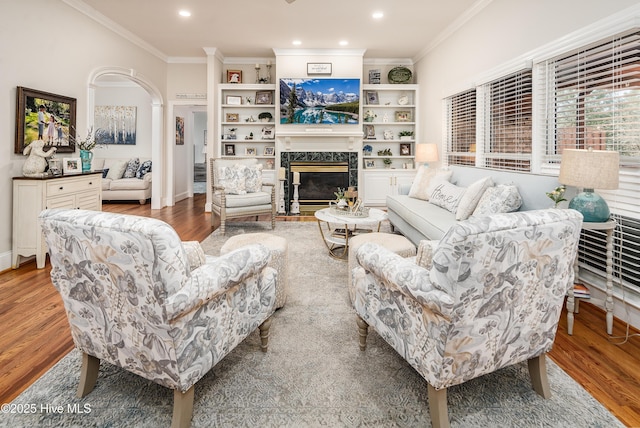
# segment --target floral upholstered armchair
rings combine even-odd
[[[197,242],[182,243],[176,233],[168,224],[155,219],[92,211],[55,209],[42,211],[40,220],[50,254],[52,283],[62,296],[75,345],[84,354],[78,396],[83,397],[92,390],[97,379],[100,360],[104,360],[175,391],[172,426],[189,426],[192,414],[195,383],[258,327],[262,340],[262,350],[267,351],[270,317],[274,310],[276,271],[268,266],[269,252],[263,245],[248,245],[218,258],[205,255]]]
[[[582,218],[578,211],[549,209],[469,218],[454,225],[439,242],[421,241],[417,259],[404,259],[380,246],[370,243],[361,246],[355,254],[360,265],[353,269],[350,296],[358,317],[361,350],[365,350],[368,326],[372,327],[428,382],[428,399],[433,427],[449,427],[446,392],[447,388],[513,364],[527,360],[534,390],[547,399],[550,395],[544,356],[552,348],[565,296],[573,281],[573,262],[576,254]]]

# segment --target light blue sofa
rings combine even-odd
[[[394,229],[399,231],[417,246],[421,240],[440,240],[456,221],[455,214],[421,199],[408,197],[409,187],[400,189],[401,194],[387,196],[386,202],[389,219]],[[500,171],[471,167],[451,166],[452,173],[451,182],[459,186],[466,187],[485,176],[491,176],[495,184],[516,184],[523,201],[520,211],[547,208],[553,207],[553,202],[544,194],[556,188],[559,184],[556,176],[551,176]]]

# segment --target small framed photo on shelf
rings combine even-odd
[[[409,143],[400,143],[400,155],[405,156],[411,156],[411,144]]]
[[[367,91],[366,94],[367,104],[374,105],[378,105],[379,103],[378,92],[376,91]]]
[[[257,91],[256,94],[255,100],[255,104],[262,104],[260,105],[269,104],[273,104],[273,95],[272,91]]]
[[[374,125],[364,125],[365,137],[365,139],[376,139],[375,129]]]
[[[396,122],[407,122],[411,121],[411,111],[396,111],[395,114],[395,118]]]
[[[242,71],[240,70],[227,70],[227,83],[242,83]]]
[[[235,144],[225,144],[224,147],[224,155],[227,156],[235,156]]]
[[[226,104],[229,105],[241,105],[242,103],[242,98],[241,96],[233,95],[227,95],[226,98]]]
[[[275,147],[268,146],[264,148],[263,155],[268,156],[274,156],[275,152]]]
[[[375,168],[375,160],[372,160],[369,159],[365,160],[365,168],[369,169],[374,168]]]
[[[268,159],[266,160],[266,164],[265,166],[267,170],[274,170],[275,168],[275,160],[273,159]]]
[[[257,152],[255,147],[249,147],[245,148],[245,155],[248,156],[254,156],[258,153]]]
[[[261,131],[261,135],[262,139],[267,139],[267,140],[275,138],[274,137],[274,127],[272,126],[264,126]]]
[[[239,114],[237,113],[226,113],[225,118],[226,122],[239,122]]]
[[[82,171],[81,159],[79,157],[75,158],[63,158],[63,174],[72,174],[81,173]]]

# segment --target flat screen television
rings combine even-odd
[[[279,83],[280,95],[280,124],[327,125],[359,125],[360,79],[350,78],[281,78]]]

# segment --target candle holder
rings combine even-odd
[[[284,184],[285,180],[284,179],[280,179],[280,188],[279,201],[277,213],[280,214],[286,214],[285,200],[284,193]]]
[[[255,67],[256,73],[256,78],[255,82],[256,84],[260,83],[260,65],[258,64],[257,63]]]
[[[290,214],[296,215],[300,214],[299,195],[298,191],[299,183],[293,183],[294,188],[293,201],[291,205]]]
[[[271,83],[271,70],[272,64],[269,62],[268,61],[266,65],[267,71],[266,83],[269,84]]]

